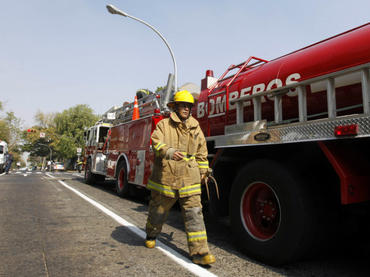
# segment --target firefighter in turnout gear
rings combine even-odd
[[[159,234],[171,208],[178,199],[180,206],[186,230],[189,253],[194,263],[198,264],[207,265],[215,262],[215,257],[209,253],[206,231],[202,212],[201,197],[201,181],[206,178],[209,169],[207,157],[207,148],[205,138],[197,120],[191,116],[190,112],[194,102],[193,96],[188,91],[184,90],[176,93],[172,102],[168,103],[169,108],[173,110],[169,118],[161,120],[157,125],[152,135],[152,143],[155,154],[154,164],[152,174],[148,183],[148,187],[151,191],[151,199],[149,205],[149,213],[146,226],[147,237],[145,243],[146,247],[150,248],[154,248],[156,238]]]

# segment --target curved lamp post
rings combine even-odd
[[[174,83],[175,91],[177,91],[177,66],[173,51],[172,50],[166,39],[165,39],[161,33],[152,26],[146,22],[140,19],[130,15],[118,9],[112,5],[107,5],[106,7],[111,14],[117,14],[122,15],[122,16],[131,18],[142,23],[150,28],[156,33],[157,33],[164,42],[166,45],[171,55],[173,61],[174,73]]]

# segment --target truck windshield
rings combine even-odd
[[[0,154],[3,154],[4,150],[4,148],[1,144],[0,146]]]

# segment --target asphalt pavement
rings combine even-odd
[[[227,218],[216,220],[205,215],[210,248],[217,258],[216,264],[210,267],[198,267],[190,262],[187,252],[186,240],[180,211],[175,207],[171,212],[160,238],[158,248],[148,249],[143,246],[143,232],[147,215],[147,200],[144,194],[126,199],[121,198],[115,195],[112,182],[90,186],[82,183],[82,174],[74,172],[54,173],[13,171],[8,175],[0,175],[0,276],[311,276],[370,276],[370,268],[368,264],[368,254],[369,238],[363,238],[361,243],[350,248],[348,252],[340,251],[313,260],[277,267],[271,267],[250,259],[238,251],[233,244],[229,229]]]

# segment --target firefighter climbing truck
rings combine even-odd
[[[356,206],[368,211],[370,195],[370,85],[369,77],[370,59],[370,22],[356,28],[270,61],[252,56],[240,64],[229,66],[222,76],[214,79],[212,70],[206,70],[206,76],[201,82],[201,89],[192,111],[193,116],[197,118],[207,139],[209,162],[220,191],[220,200],[215,197],[214,189],[210,185],[210,198],[207,204],[209,211],[214,215],[229,216],[232,231],[238,246],[251,257],[270,264],[281,264],[301,258],[315,249],[320,249],[338,230],[343,209]],[[109,177],[116,180],[117,193],[122,196],[128,195],[130,186],[146,187],[151,170],[154,155],[150,137],[158,121],[169,115],[166,105],[173,93],[171,74],[165,90],[147,95],[139,95],[138,104],[140,118],[132,118],[135,104],[131,103],[110,109],[97,124],[88,130],[85,154],[85,179],[89,183]]]

